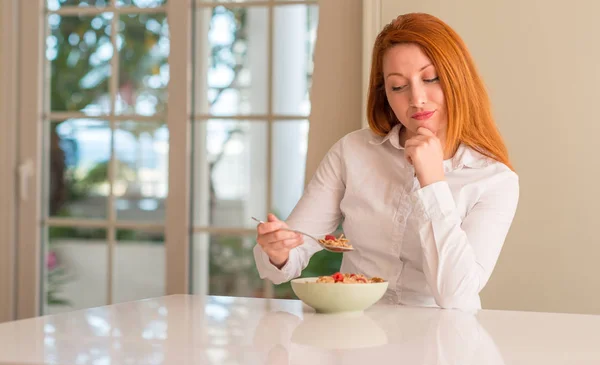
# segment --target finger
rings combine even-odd
[[[264,242],[268,244],[270,243],[274,243],[290,239],[297,239],[301,236],[293,232],[285,230],[279,230],[274,232],[273,232],[263,235],[260,239]]]
[[[265,244],[260,244],[264,252],[268,254],[274,254],[276,255],[282,253],[280,252],[288,251],[303,244],[304,240],[301,236],[300,238],[288,239],[281,241],[274,242]]]
[[[435,134],[430,130],[424,127],[419,127],[417,130],[417,134],[426,136],[435,137]]]
[[[280,221],[274,214],[270,213],[269,213],[267,217],[268,222],[280,222]]]
[[[288,249],[291,249],[296,247],[304,243],[304,239],[301,237],[297,238],[289,239],[282,241],[283,246]]]
[[[257,226],[257,231],[259,235],[263,235],[287,228],[287,224],[283,221],[276,221],[272,222],[268,222],[262,223]]]

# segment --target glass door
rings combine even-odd
[[[290,297],[289,287],[274,287],[258,278],[252,255],[256,230],[250,216],[264,217],[271,211],[285,219],[303,192],[314,46],[318,19],[318,3],[312,0],[224,1],[186,0],[34,0],[19,4],[20,43],[31,45],[20,49],[18,124],[19,199],[18,204],[18,318],[22,318],[178,293],[245,296]]]
[[[41,315],[165,295],[166,291],[165,215],[168,192],[170,136],[167,120],[168,87],[170,80],[170,50],[171,42],[166,0],[46,0],[44,4],[43,55],[43,109],[39,129],[41,145],[40,161],[34,165],[41,167],[40,204],[41,279],[39,303]]]
[[[191,187],[192,199],[191,292],[201,294],[259,297],[290,297],[290,286],[273,287],[270,282],[261,280],[256,270],[252,250],[256,242],[255,223],[250,216],[265,218],[268,212],[274,212],[281,219],[286,219],[303,192],[310,108],[310,90],[313,66],[313,56],[318,20],[318,6],[316,1],[242,1],[238,2],[197,0],[193,14],[194,44],[193,56],[194,86],[192,133]]]

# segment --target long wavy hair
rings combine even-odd
[[[387,100],[384,83],[383,68],[383,57],[387,50],[398,44],[409,43],[418,45],[431,61],[437,71],[447,107],[448,123],[445,152],[453,154],[461,142],[488,157],[503,163],[512,169],[507,149],[493,119],[489,96],[472,58],[464,42],[452,28],[439,19],[431,15],[422,13],[402,14],[383,28],[377,37],[373,48],[367,107],[367,117],[371,130],[379,135],[385,135],[400,122],[394,114]]]

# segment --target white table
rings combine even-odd
[[[477,313],[465,313],[460,311],[376,305],[361,315],[319,315],[298,301],[176,295],[0,324],[0,364],[269,364],[446,364],[509,365],[600,364],[600,316],[481,310]]]

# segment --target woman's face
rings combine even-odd
[[[444,140],[447,127],[447,114],[444,95],[434,66],[418,45],[406,43],[396,45],[386,51],[383,58],[383,73],[387,100],[399,121],[405,126],[408,139],[409,137],[416,134],[418,127],[424,127],[436,134],[438,138]]]

